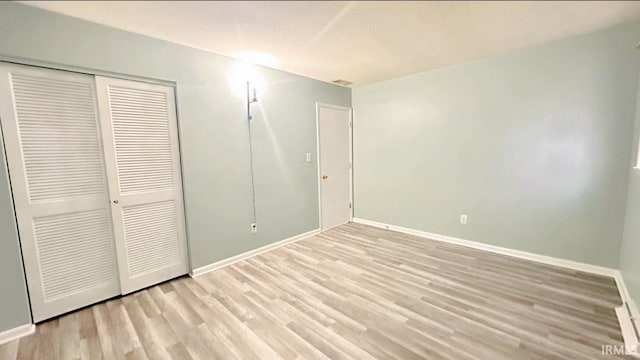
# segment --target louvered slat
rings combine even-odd
[[[34,228],[43,279],[45,301],[51,301],[63,296],[84,291],[93,287],[116,281],[116,269],[110,219],[106,209],[100,209],[86,212],[66,214],[34,219]]]
[[[123,195],[135,193],[168,190],[174,188],[172,158],[169,125],[169,117],[167,111],[167,100],[165,92],[144,91],[111,85],[108,90],[119,182],[120,190]]]
[[[174,200],[156,203],[137,205],[123,208],[124,231],[126,240],[127,256],[130,276],[134,277],[160,269],[172,266],[181,262],[179,232],[176,209]]]
[[[50,79],[22,74],[12,74],[11,81],[28,190],[30,199],[33,203],[103,194],[105,190],[105,183],[103,178],[100,145],[98,134],[93,88],[89,83]],[[99,173],[95,171],[75,171],[79,168],[90,169],[100,169]],[[46,165],[55,161],[57,167]]]

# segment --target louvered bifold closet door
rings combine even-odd
[[[97,116],[94,80],[91,76],[18,65],[0,64],[0,117],[12,188],[33,316],[36,322],[118,295],[120,291],[104,167],[100,133]]]
[[[174,89],[168,86],[101,77],[96,77],[96,83],[104,137],[106,162],[109,184],[122,290],[124,294],[188,273],[188,268],[179,153]]]

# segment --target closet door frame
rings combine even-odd
[[[165,84],[153,83],[95,75],[96,94],[102,137],[103,150],[105,161],[116,250],[117,254],[121,289],[123,295],[154,285],[159,282],[149,279],[162,278],[168,280],[175,277],[187,274],[191,268],[188,252],[182,176],[181,156],[175,92],[175,86]],[[173,181],[175,187],[173,191],[168,191],[160,197],[156,193],[151,195],[146,193],[121,195],[116,152],[114,141],[114,131],[111,119],[111,109],[108,88],[108,84],[120,84],[125,87],[132,87],[144,90],[164,91],[166,93],[169,119],[169,129],[172,159]],[[129,276],[130,272],[124,230],[123,208],[138,203],[161,202],[175,199],[180,251],[183,269],[177,272],[175,267],[167,268],[154,272],[151,277],[143,275],[133,278]]]

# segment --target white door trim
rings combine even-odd
[[[45,61],[35,60],[26,58],[14,57],[4,55],[0,55],[0,63],[11,65],[20,65],[46,69],[63,71],[94,76],[101,76],[119,79],[128,80],[175,87],[177,83],[173,80],[152,78],[130,74],[116,73],[102,70],[62,64],[52,63]]]
[[[350,202],[351,204],[349,222],[353,221],[354,208],[353,193],[353,108],[319,102],[316,102],[316,127],[317,157],[317,170],[318,192],[319,227],[323,232],[322,206],[321,166],[320,137],[319,111],[321,107],[329,109],[344,110],[349,112],[349,158],[350,162],[349,177]]]

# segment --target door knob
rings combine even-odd
[[[322,178],[324,180],[328,179],[328,176],[327,175],[323,175]]]
[[[119,202],[119,200],[113,200],[114,205],[115,204],[118,204]]]

